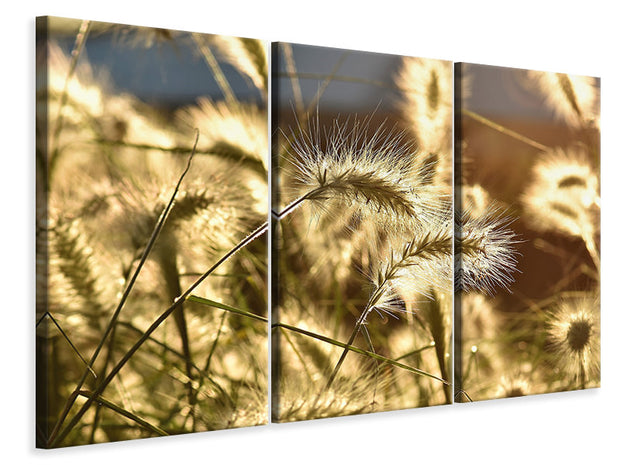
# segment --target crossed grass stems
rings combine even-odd
[[[220,309],[265,323],[268,319],[247,311],[194,295],[194,290],[232,256],[268,231],[269,222],[265,222],[249,234],[226,253],[191,285],[161,314],[112,368],[102,380],[97,379],[95,390],[84,390],[83,386],[89,376],[95,377],[93,366],[107,340],[112,338],[120,314],[139,274],[168,218],[180,186],[191,165],[199,138],[198,132],[185,169],[179,178],[172,196],[160,215],[136,268],[128,283],[96,349],[88,362],[78,351],[50,314],[43,315],[37,324],[47,317],[55,324],[86,366],[83,375],[69,398],[47,441],[49,447],[59,446],[94,403],[97,407],[104,406],[135,422],[158,436],[167,434],[163,429],[116,405],[102,396],[106,388],[144,343],[151,338],[156,329],[187,302],[193,302]],[[348,353],[352,351],[379,362],[391,365],[440,382],[443,386],[448,403],[451,385],[447,368],[442,363],[442,376],[440,377],[402,363],[398,360],[384,357],[371,350],[364,350],[353,345],[357,336],[365,327],[369,315],[388,290],[390,280],[415,257],[427,254],[451,255],[453,238],[451,232],[444,231],[433,237],[429,236],[418,238],[406,243],[399,259],[393,259],[379,275],[374,289],[354,327],[350,337],[346,343],[290,325],[279,322],[272,325],[342,348],[342,353],[336,365],[332,370],[321,392],[328,390],[332,385]],[[351,192],[345,189],[355,189],[355,184],[344,188],[329,183],[328,178],[323,178],[323,184],[298,198],[278,212],[271,210],[272,219],[279,221],[289,215],[304,202],[321,199],[327,192],[331,194],[342,192],[346,195],[363,198],[367,203],[373,200],[372,191],[365,191],[362,185],[357,191]],[[328,76],[311,76],[325,78],[310,105],[315,105],[329,84],[334,79],[343,60],[344,55]],[[76,63],[88,32],[88,26],[82,28],[77,40],[73,59]],[[75,415],[65,424],[72,407],[79,397],[85,397],[85,402]],[[294,70],[286,75],[293,81],[294,88],[297,77]],[[297,110],[303,109],[303,104],[297,95],[295,102]],[[192,386],[188,382],[188,395],[190,402],[193,395]],[[303,111],[300,127],[306,123],[307,112]],[[186,353],[178,354],[190,364],[190,359]],[[439,360],[445,347],[441,347],[436,351]],[[495,123],[489,126],[502,132]],[[144,146],[145,149],[158,149],[158,147]],[[62,125],[60,121],[57,128],[59,132]],[[191,371],[192,367],[188,365],[186,370]],[[371,81],[366,84],[377,85]],[[320,392],[314,402],[321,396]]]

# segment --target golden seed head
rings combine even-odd
[[[557,358],[558,366],[567,373],[585,378],[586,382],[597,382],[600,376],[600,305],[597,297],[589,296],[562,300],[549,318],[548,331],[551,347]]]
[[[600,123],[600,90],[595,77],[579,76],[548,72],[528,71],[527,75],[529,82],[533,82],[544,96],[546,104],[552,109],[557,117],[573,127],[578,127],[586,125],[592,125],[598,127]]]
[[[490,206],[482,216],[475,217],[468,211],[458,212],[455,218],[455,260],[456,273],[455,284],[456,288],[470,291],[475,289],[489,293],[493,292],[495,288],[500,287],[507,289],[509,284],[514,281],[513,273],[517,271],[517,253],[514,246],[518,241],[514,232],[508,227],[513,219],[494,206]]]
[[[440,60],[405,57],[403,61],[400,71],[396,79],[396,84],[403,94],[403,98],[400,109],[404,119],[415,134],[420,150],[424,152],[443,154],[444,158],[451,153],[452,109],[452,68],[450,62]],[[439,167],[444,168],[442,163]]]
[[[526,217],[532,226],[541,231],[556,231],[565,234],[578,237],[591,236],[597,229],[599,207],[600,203],[598,174],[589,163],[586,153],[579,146],[568,149],[556,148],[545,154],[533,168],[533,179],[522,196]]]

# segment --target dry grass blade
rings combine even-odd
[[[206,298],[193,295],[189,295],[186,300],[190,302],[195,302],[203,305],[218,308],[236,314],[244,316],[266,323],[268,323],[268,319],[262,316],[218,302],[216,302]]]
[[[230,85],[216,59],[209,47],[206,40],[202,34],[194,33],[192,36],[200,52],[211,69],[214,77],[222,92],[228,104],[234,107],[238,105],[238,101]]]
[[[288,71],[290,80],[293,92],[295,107],[298,113],[302,113],[304,109],[304,104],[298,77],[296,74],[296,67],[292,47],[289,43],[284,43],[279,46],[281,46],[284,56],[287,71]]]
[[[530,146],[539,150],[546,151],[550,148],[517,132],[511,130],[474,112],[466,109],[461,109],[461,112],[465,115],[499,132],[522,142]]]

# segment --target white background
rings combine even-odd
[[[5,2],[3,10],[2,47],[1,127],[2,187],[2,253],[0,264],[3,309],[0,320],[2,352],[0,412],[0,455],[5,463],[168,463],[175,462],[222,463],[449,463],[619,463],[614,444],[618,441],[620,310],[618,303],[618,248],[614,244],[618,230],[620,156],[618,140],[620,75],[618,69],[619,19],[612,2],[594,1],[443,2],[428,0],[422,5],[403,1],[404,8],[389,0],[343,3],[333,0],[233,2],[229,0],[191,2],[176,0],[132,4],[129,0]],[[162,27],[453,60],[602,76],[602,119],[603,278],[602,321],[603,387],[597,390],[388,413],[175,437],[52,451],[34,450],[33,330],[34,299],[34,16],[45,14]]]

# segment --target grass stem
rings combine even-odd
[[[549,151],[550,148],[531,139],[507,128],[480,115],[474,112],[465,109],[461,109],[461,112],[465,115],[501,133],[509,136],[539,150],[544,151]]]

